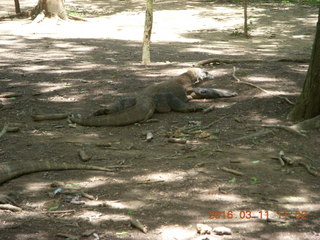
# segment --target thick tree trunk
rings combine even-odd
[[[151,36],[153,20],[153,0],[147,0],[146,9],[145,23],[144,30],[143,44],[142,53],[142,63],[145,64],[150,64],[151,60],[150,59],[150,50]]]
[[[34,18],[36,18],[39,14],[43,12],[46,17],[58,17],[65,20],[66,18],[67,20],[67,15],[64,6],[64,0],[39,0],[37,6],[32,10],[31,15]]]
[[[293,120],[299,120],[312,118],[320,114],[320,7],[319,9],[319,13],[317,26],[316,33],[312,51],[311,61],[304,84],[302,92],[298,100],[298,102],[290,113],[289,118]]]

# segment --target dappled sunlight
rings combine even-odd
[[[156,230],[161,233],[161,239],[164,240],[170,240],[174,239],[179,240],[186,239],[190,239],[190,238],[195,236],[195,232],[193,227],[192,226],[188,228],[183,227],[175,225],[167,225],[160,227],[157,229]]]
[[[183,181],[187,176],[191,175],[189,173],[181,171],[175,171],[173,172],[163,172],[148,174],[144,176],[137,176],[133,178],[133,180],[140,181],[162,181],[166,182]]]
[[[102,214],[98,211],[88,210],[83,212],[82,212],[77,215],[77,218],[81,218],[91,223],[100,223],[104,221],[111,221],[109,220],[116,221],[122,221],[129,220],[130,217],[126,216],[124,215],[126,214]]]
[[[240,196],[241,195],[231,194],[208,194],[208,192],[203,192],[205,193],[198,194],[198,196],[197,198],[202,201],[216,201],[231,202],[229,203],[234,202],[232,203],[237,202],[247,201],[250,199]]]

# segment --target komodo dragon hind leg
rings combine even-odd
[[[109,114],[122,111],[131,107],[135,105],[136,103],[136,98],[134,97],[128,97],[126,98],[120,99],[120,100],[112,104],[111,104],[104,108],[100,109],[93,113],[94,116],[106,115]]]
[[[163,93],[159,94],[155,94],[154,97],[156,104],[156,112],[158,112],[162,113],[171,111],[180,112],[193,112],[200,111],[204,109],[204,107],[191,104],[183,102],[183,101],[174,95],[170,93]]]

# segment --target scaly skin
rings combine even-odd
[[[122,104],[116,104],[111,107],[112,111],[108,114],[108,109],[103,109],[96,112],[98,116],[92,116],[85,118],[81,118],[71,117],[70,120],[80,125],[89,126],[94,126],[98,127],[103,126],[124,126],[149,119],[157,109],[157,105],[160,106],[166,105],[166,109],[183,112],[188,112],[195,111],[196,108],[186,103],[188,100],[187,94],[197,85],[204,81],[213,79],[212,75],[202,69],[194,68],[179,76],[175,79],[149,86],[141,92],[135,96],[136,101],[135,105],[129,107],[124,109],[114,110]],[[106,115],[100,115],[100,113],[106,113]]]
[[[37,161],[16,161],[5,163],[0,163],[0,185],[14,178],[24,175],[36,172],[46,171],[65,170],[86,170],[109,171],[114,171],[114,169],[96,166],[80,164],[62,163],[58,163],[50,161]]]

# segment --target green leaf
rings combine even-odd
[[[251,180],[250,184],[257,184],[261,182],[255,177],[251,177],[250,180]]]
[[[229,183],[235,183],[236,182],[236,178],[235,177],[233,178],[228,180]]]
[[[49,210],[55,210],[59,208],[59,205],[55,205],[57,206],[50,207]]]
[[[219,138],[219,137],[215,135],[211,135],[210,138],[212,140],[218,140]]]

